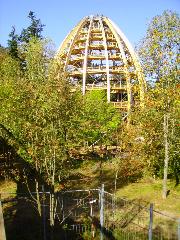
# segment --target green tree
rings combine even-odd
[[[8,55],[2,64],[1,71],[2,77],[0,81],[1,114],[0,118],[0,122],[5,128],[10,130],[14,136],[22,144],[16,144],[16,148],[19,155],[25,160],[36,170],[35,183],[37,193],[36,198],[39,213],[41,216],[41,209],[39,191],[39,180],[38,176],[40,175],[52,190],[51,201],[51,225],[54,225],[54,197],[53,193],[56,182],[60,181],[67,177],[73,165],[70,161],[69,154],[69,150],[77,144],[79,144],[78,137],[78,126],[80,107],[80,98],[78,93],[71,93],[68,82],[68,76],[64,75],[61,67],[48,57],[53,53],[48,52],[47,41],[39,40],[33,37],[27,45],[25,55],[26,69],[22,71],[19,62],[15,59]]]
[[[102,144],[106,144],[104,145],[111,144],[112,142],[112,137],[121,121],[121,117],[119,112],[114,107],[114,106],[109,103],[107,103],[105,92],[97,90],[98,91],[91,91],[85,95],[84,100],[84,109],[83,118],[84,132],[83,130],[84,136],[84,140],[90,145],[97,144],[95,145]]]
[[[176,161],[171,145],[175,144],[176,140],[172,140],[175,143],[171,143],[171,131],[175,132],[175,126],[177,123],[177,115],[174,110],[178,108],[176,103],[178,96],[176,90],[179,80],[177,76],[180,33],[179,27],[180,21],[178,14],[170,11],[165,11],[161,16],[157,16],[153,18],[148,28],[146,36],[142,41],[140,45],[139,52],[146,76],[147,80],[152,88],[151,93],[151,106],[148,110],[147,116],[152,119],[153,115],[154,117],[153,121],[155,128],[146,129],[149,131],[155,131],[158,136],[158,143],[156,147],[156,158],[162,159],[161,151],[163,154],[164,161],[163,188],[163,198],[166,198],[167,194],[167,177],[170,170],[168,166],[170,159],[173,166],[172,162]],[[164,145],[163,151],[160,146]],[[173,139],[178,136],[173,135]],[[147,122],[150,121],[146,117]],[[156,142],[154,141],[152,145]],[[174,128],[174,130],[170,129]]]
[[[45,25],[41,23],[41,20],[36,18],[36,16],[34,12],[30,11],[28,15],[28,17],[30,20],[30,25],[26,28],[24,28],[21,32],[20,37],[19,35],[19,40],[22,44],[23,42],[28,43],[31,39],[32,38],[43,39],[42,32]]]
[[[42,40],[43,39],[42,32],[45,25],[41,23],[41,20],[36,18],[36,16],[34,12],[30,11],[28,15],[28,17],[30,20],[30,24],[27,28],[23,28],[23,30],[21,31],[20,35],[16,33],[15,25],[14,27],[13,25],[12,30],[9,35],[8,46],[9,51],[10,55],[20,61],[22,68],[24,68],[26,64],[25,59],[25,55],[27,43],[32,39],[35,38]]]
[[[180,28],[179,30],[180,20],[179,16],[176,12],[168,11],[164,11],[162,15],[155,16],[152,20],[149,25],[145,36],[140,43],[139,48],[139,53],[142,66],[148,82],[153,83],[151,82],[163,81],[164,76],[169,75],[171,71],[174,71],[175,67],[177,70],[178,58],[179,49],[180,35]]]

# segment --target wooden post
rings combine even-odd
[[[0,240],[6,240],[5,228],[4,223],[3,213],[2,208],[2,204],[0,199]]]
[[[100,192],[100,223],[101,231],[101,235],[100,239],[103,240],[103,233],[104,219],[104,184],[102,184]]]
[[[180,217],[178,220],[178,240],[180,240]]]
[[[149,227],[148,240],[152,240],[153,238],[152,239],[153,235],[152,233],[153,231],[153,205],[151,202],[149,212],[149,219],[150,219],[149,223]]]

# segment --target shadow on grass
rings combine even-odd
[[[95,153],[91,153],[89,158],[89,155],[84,156],[84,160],[89,166],[87,170],[86,169],[80,172],[80,173],[76,170],[74,174],[73,172],[67,181],[67,185],[66,185],[68,189],[82,189],[99,188],[103,182],[104,186],[105,184],[105,190],[110,192],[114,192],[115,190],[115,183],[116,185],[116,189],[118,189],[128,185],[130,183],[136,182],[138,180],[137,179],[141,178],[141,174],[132,173],[132,176],[128,177],[124,176],[119,173],[117,180],[116,177],[116,172],[114,166],[112,162],[113,154],[111,157],[110,153],[108,156],[101,157],[99,154]],[[83,161],[81,161],[82,165]]]
[[[48,189],[48,185],[44,182],[42,177],[36,172],[34,168],[18,155],[16,151],[13,147],[9,145],[7,141],[0,136],[0,180],[10,180],[16,183],[17,187],[16,193],[2,193],[1,195],[3,207],[3,212],[5,225],[6,237],[7,240],[20,240],[42,239],[42,221],[38,213],[37,209],[35,209],[36,204],[33,201],[29,192],[35,192],[35,183],[34,178],[38,179],[39,183],[43,185]]]

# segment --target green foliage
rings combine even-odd
[[[99,140],[101,144],[107,144],[111,142],[112,140],[113,133],[117,130],[117,128],[121,121],[119,112],[109,103],[107,103],[106,96],[105,92],[97,90],[98,91],[92,91],[88,93],[85,95],[84,104],[84,112],[83,116],[84,120],[84,128],[85,140],[92,144]]]
[[[53,150],[57,144],[57,142],[52,140],[54,134],[54,130],[51,123],[45,124],[47,120],[46,119],[51,117],[49,114],[51,109],[47,102],[48,98],[46,92],[48,90],[47,85],[48,76],[47,71],[47,66],[50,60],[46,58],[50,54],[45,54],[44,49],[44,43],[36,39],[32,39],[27,46],[27,49],[25,59],[27,66],[26,71],[22,73],[19,62],[9,56],[4,60],[1,67],[2,71],[1,70],[2,75],[0,89],[1,102],[2,104],[0,122],[8,129],[10,129],[13,134],[22,144],[18,150],[19,155],[32,164],[38,172],[45,173],[45,167],[43,151],[48,147],[51,152],[51,159]],[[48,138],[47,142],[43,145],[45,137]],[[45,178],[49,177],[47,174]],[[59,153],[55,154],[59,156]]]
[[[178,14],[166,10],[161,16],[154,17],[150,23],[146,35],[139,45],[139,53],[146,78],[149,83],[149,87],[145,97],[144,108],[135,107],[131,113],[131,123],[127,126],[123,124],[119,134],[119,141],[123,153],[127,153],[127,159],[122,159],[118,160],[120,163],[119,172],[123,175],[129,174],[133,178],[133,173],[141,175],[157,177],[163,177],[164,172],[165,152],[165,133],[167,133],[169,165],[168,170],[168,177],[176,179],[178,185],[180,172],[179,163],[179,118],[180,114],[179,107],[179,88],[178,65],[179,43],[179,28],[178,28],[180,20]],[[168,116],[168,127],[165,131],[164,124],[164,116]]]
[[[144,174],[146,175],[162,177],[164,168],[164,158],[165,154],[164,149],[164,130],[163,126],[164,116],[167,113],[169,117],[168,132],[169,154],[169,168],[168,173],[169,177],[178,179],[178,176],[180,172],[179,164],[179,155],[178,151],[179,147],[179,118],[180,114],[179,109],[179,103],[178,101],[179,97],[178,88],[175,88],[172,86],[165,88],[160,84],[156,84],[156,87],[149,90],[146,94],[145,105],[145,109],[140,109],[136,108],[131,114],[132,124],[127,128],[125,127],[120,139],[123,139],[124,151],[129,151],[129,157],[133,159],[138,160],[143,163],[144,167]]]
[[[176,177],[180,172],[180,170],[177,161],[179,162],[179,158],[177,152],[179,139],[178,134],[179,103],[178,84],[179,84],[178,71],[178,61],[180,33],[178,28],[180,21],[178,14],[170,11],[166,11],[160,16],[154,17],[149,25],[146,36],[141,43],[139,50],[139,52],[146,76],[147,81],[150,81],[149,90],[146,95],[145,104],[145,108],[142,110],[136,109],[132,116],[137,135],[141,136],[144,140],[140,145],[141,158],[147,163],[146,168],[151,171],[152,175],[162,176],[164,168],[165,148],[165,140],[164,138],[165,130],[163,126],[164,116],[168,116],[169,121],[168,124],[168,144],[169,164],[170,164],[168,172],[170,177]]]
[[[139,53],[141,60],[142,65],[146,76],[147,76],[147,80],[153,81],[155,80],[159,81],[161,79],[165,76],[170,74],[170,72],[176,68],[178,61],[179,48],[180,38],[180,28],[179,30],[180,20],[179,16],[176,12],[168,11],[164,11],[162,15],[154,17],[150,23],[148,27],[146,35],[140,43],[139,49]]]
[[[114,107],[106,103],[106,99],[103,93],[90,93],[84,99],[80,91],[72,92],[69,83],[67,74],[62,71],[62,66],[55,61],[51,60],[52,52],[46,40],[40,40],[36,38],[32,38],[25,46],[26,50],[24,54],[24,59],[26,63],[26,68],[22,70],[19,61],[9,55],[5,57],[0,66],[1,70],[1,76],[0,95],[2,104],[0,121],[6,128],[10,130],[15,137],[22,145],[16,145],[18,154],[36,169],[36,171],[42,175],[47,183],[52,186],[61,179],[68,177],[68,171],[73,167],[73,163],[70,158],[70,153],[72,149],[79,148],[83,146],[84,141],[89,141],[92,143],[102,137],[104,138],[100,141],[105,143],[112,136],[112,132],[117,128],[120,118]]]

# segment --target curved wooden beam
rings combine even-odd
[[[84,58],[83,67],[83,85],[82,90],[84,96],[85,94],[86,88],[86,84],[87,68],[87,62],[88,54],[89,42],[91,31],[91,29],[93,21],[93,16],[90,16],[90,22],[88,32],[86,43],[85,50]]]
[[[103,43],[105,51],[106,67],[107,87],[107,101],[110,102],[110,83],[109,68],[109,62],[108,53],[107,44],[105,32],[101,16],[99,19],[100,25],[102,32],[103,39]]]

